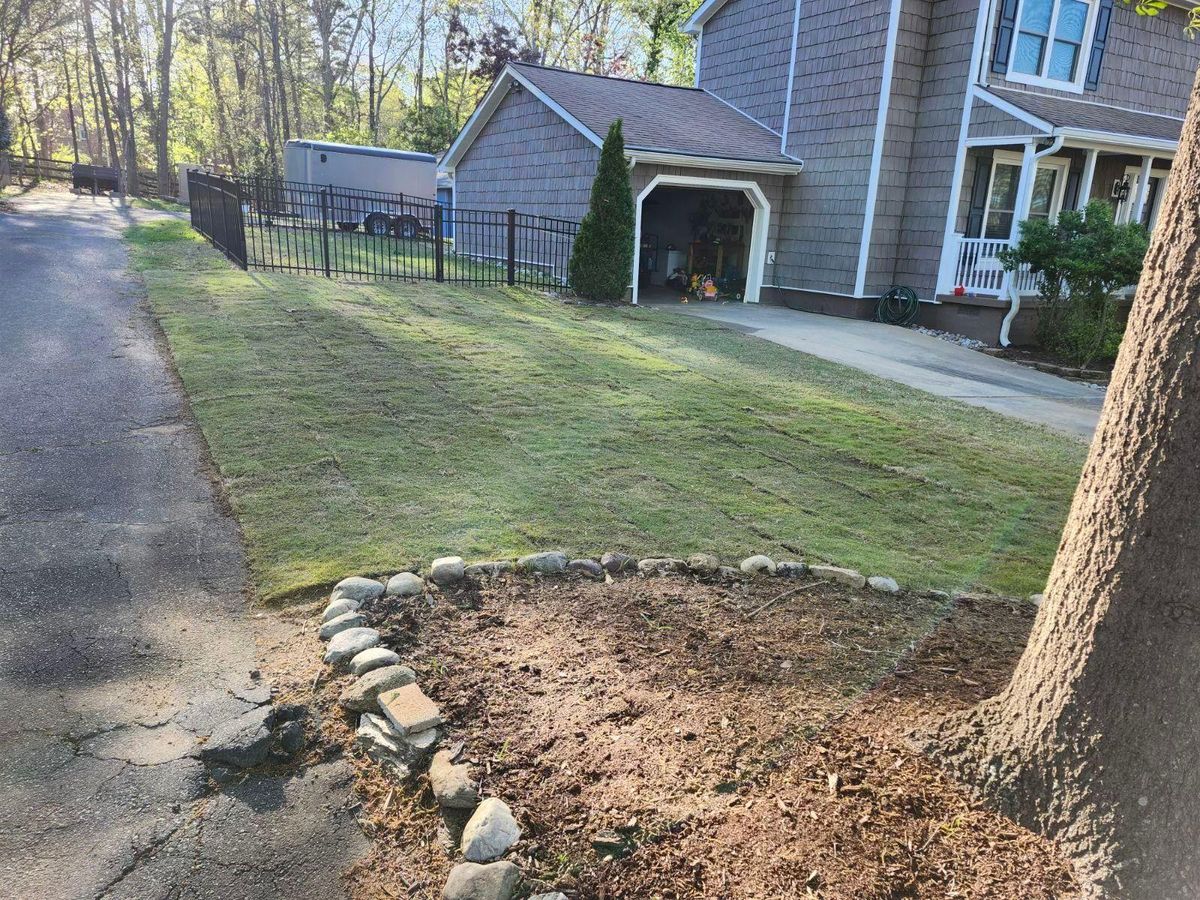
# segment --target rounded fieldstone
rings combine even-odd
[[[511,900],[520,880],[520,873],[515,865],[507,861],[502,861],[483,865],[470,862],[466,862],[456,865],[451,871],[442,894],[443,900]]]
[[[532,896],[527,900],[568,900],[567,896],[560,892],[552,892]]]
[[[776,564],[776,576],[784,578],[799,578],[804,576],[808,571],[808,566],[802,561],[783,561]]]
[[[674,558],[646,558],[638,561],[637,566],[638,571],[644,575],[661,575],[687,572],[687,565],[683,560]]]
[[[569,571],[592,578],[602,578],[606,572],[601,565],[593,560],[587,559],[578,559],[571,561],[568,565],[568,571]]]
[[[894,578],[883,576],[871,576],[867,582],[870,587],[877,591],[893,594],[898,594],[901,588]]]
[[[319,630],[319,636],[321,640],[329,640],[342,631],[363,626],[367,619],[359,612],[355,611],[342,614],[322,624]]]
[[[860,573],[855,570],[829,565],[815,565],[810,567],[809,572],[814,577],[856,589],[860,589],[865,586],[866,580]]]
[[[393,596],[406,597],[417,596],[423,593],[425,585],[423,580],[417,575],[411,572],[402,572],[393,576],[388,580],[385,590],[386,596]]]
[[[1038,608],[1044,603],[1044,593],[1036,593],[1029,596],[1029,601]]]
[[[430,579],[440,586],[448,586],[463,580],[465,567],[464,560],[457,556],[436,558],[430,566]]]
[[[434,797],[440,806],[451,809],[473,809],[479,801],[478,788],[476,782],[472,779],[469,766],[462,764],[455,764],[449,750],[443,750],[435,754],[429,768],[429,778]]]
[[[288,721],[281,726],[278,732],[278,739],[281,750],[291,757],[304,749],[306,738],[303,725],[298,721]]]
[[[687,566],[693,573],[701,575],[713,575],[720,569],[720,560],[716,555],[708,553],[701,553],[689,556],[687,560]]]
[[[339,697],[339,702],[344,708],[358,712],[377,711],[379,694],[416,682],[416,674],[411,668],[400,665],[390,665],[368,671],[345,689]]]
[[[357,601],[347,598],[342,598],[332,602],[327,606],[322,615],[322,623],[327,622],[346,613],[357,611],[361,604]]]
[[[566,555],[559,551],[546,551],[523,556],[517,560],[517,569],[524,571],[545,574],[561,574],[566,571],[569,561]]]
[[[338,632],[329,642],[324,658],[326,664],[335,665],[348,661],[362,651],[378,645],[381,639],[380,633],[373,628],[357,627]]]
[[[464,858],[471,862],[489,862],[503,856],[520,838],[521,830],[510,809],[502,800],[494,797],[485,800],[479,805],[464,828],[461,845]]]
[[[383,584],[376,580],[357,576],[353,576],[342,580],[334,588],[331,594],[330,601],[336,601],[344,598],[363,603],[372,601],[383,595],[385,589]]]
[[[617,574],[623,571],[632,571],[637,569],[637,560],[630,555],[619,552],[610,551],[603,554],[600,561],[602,567],[610,574]]]
[[[361,676],[373,670],[388,666],[397,665],[400,661],[400,656],[388,648],[377,646],[364,651],[356,655],[351,659],[349,667],[351,674]]]
[[[509,560],[490,561],[478,562],[467,566],[465,570],[466,577],[479,578],[485,577],[492,578],[514,571],[514,563]]]
[[[751,575],[772,575],[776,573],[776,565],[769,557],[759,554],[750,557],[742,561],[740,565],[741,572]]]

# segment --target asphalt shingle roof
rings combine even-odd
[[[797,164],[798,159],[780,153],[780,136],[707,92],[702,90],[572,72],[523,63],[512,63],[512,67],[576,119],[602,139],[615,119],[622,118],[626,149],[665,152],[693,156],[746,161]]]
[[[1048,122],[1057,127],[1078,128],[1114,134],[1165,140],[1179,141],[1183,120],[1164,116],[1137,112],[1053,96],[999,88],[988,88],[989,92]]]

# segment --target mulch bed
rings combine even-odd
[[[1003,686],[1027,636],[1035,610],[1025,602],[979,597],[948,601],[909,595],[895,597],[808,582],[701,583],[689,578],[619,579],[613,584],[516,578],[469,586],[427,602],[389,601],[372,609],[373,624],[418,673],[424,690],[440,703],[452,744],[462,741],[487,794],[504,798],[522,823],[524,835],[512,854],[533,893],[559,888],[573,898],[882,898],[927,897],[1052,898],[1078,896],[1069,867],[1048,842],[981,808],[921,754],[911,738],[941,716],[993,694]],[[423,780],[402,788],[360,760],[361,823],[375,839],[373,852],[350,875],[360,898],[438,896],[452,861],[438,812]],[[321,670],[309,619],[290,654],[308,660],[275,673],[289,699],[307,698],[321,722],[320,754],[352,753],[353,724],[335,705],[348,675],[311,686]]]

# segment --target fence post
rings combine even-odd
[[[435,267],[435,280],[440,283],[444,281],[444,255],[443,232],[443,207],[439,202],[434,209],[433,235],[434,241]]]
[[[322,188],[320,193],[322,244],[324,274],[327,279],[331,277],[329,246],[329,232],[328,228],[329,200],[328,189]]]
[[[510,207],[507,211],[507,284],[511,286],[515,285],[516,279],[516,210]]]

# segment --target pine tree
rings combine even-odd
[[[622,122],[618,119],[612,123],[601,151],[597,173],[592,189],[589,209],[580,226],[569,264],[569,284],[577,294],[592,301],[614,301],[622,298],[631,282],[632,273],[635,212],[628,167],[624,153]]]

